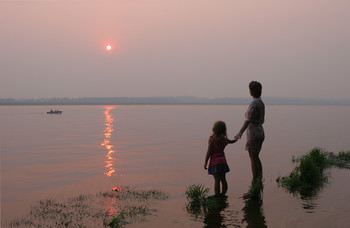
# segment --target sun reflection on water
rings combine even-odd
[[[115,162],[115,153],[116,151],[111,141],[112,133],[114,130],[113,126],[114,120],[113,116],[110,113],[111,109],[112,110],[116,108],[113,106],[107,106],[106,105],[104,115],[105,113],[105,122],[104,137],[105,135],[104,142],[100,145],[106,148],[107,152],[106,157],[105,166],[107,170],[104,174],[107,176],[112,176],[116,171],[113,166]]]

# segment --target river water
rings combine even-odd
[[[55,107],[41,106],[0,106],[1,154],[1,221],[8,221],[26,214],[34,203],[42,199],[53,198],[59,200],[83,194],[89,194],[119,186],[126,186],[145,189],[154,188],[166,191],[170,195],[169,199],[158,203],[156,216],[147,216],[146,221],[131,223],[126,227],[204,227],[350,227],[350,172],[346,169],[333,168],[329,170],[333,180],[321,189],[315,197],[307,199],[291,195],[277,185],[276,178],[287,174],[296,166],[291,161],[293,156],[302,156],[314,147],[320,147],[330,152],[350,151],[349,128],[350,106],[266,106],[266,117],[264,126],[266,137],[261,154],[264,176],[264,190],[262,199],[258,201],[247,201],[241,198],[248,191],[251,178],[250,162],[245,149],[245,136],[239,141],[226,147],[225,152],[231,171],[226,175],[229,187],[226,208],[203,219],[194,219],[186,210],[186,198],[184,194],[187,187],[193,184],[202,184],[211,189],[213,195],[213,178],[202,168],[213,123],[217,120],[225,121],[228,128],[228,135],[231,139],[238,131],[243,123],[246,106],[235,105],[219,106],[193,105],[183,106],[172,105],[139,106],[63,106],[57,107],[64,113],[55,115],[45,113]]]

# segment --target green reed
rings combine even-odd
[[[115,190],[86,195],[82,195],[63,201],[58,201],[54,199],[41,200],[37,204],[32,206],[28,215],[8,222],[8,227],[102,227],[122,227],[135,221],[144,219],[145,216],[152,214],[157,210],[150,208],[154,200],[164,200],[168,198],[168,194],[159,190],[153,189],[154,190],[133,189],[126,187],[122,187]]]
[[[195,184],[188,187],[185,192],[186,198],[187,198],[189,202],[186,206],[187,211],[191,214],[193,215],[197,218],[200,216],[205,215],[209,212],[217,210],[222,207],[222,203],[220,199],[220,197],[213,197],[215,196],[208,197],[208,194],[210,190],[209,188],[205,188],[204,185],[199,184]]]
[[[298,158],[293,157],[292,161],[298,164],[290,174],[286,176],[282,177],[278,177],[276,180],[279,186],[283,187],[290,192],[294,194],[300,194],[303,196],[311,196],[315,194],[326,183],[328,183],[331,177],[330,174],[325,172],[326,169],[331,167],[344,168],[349,168],[350,160],[350,151],[346,152],[340,152],[337,156],[333,153],[327,152],[317,147],[309,152],[305,155]]]

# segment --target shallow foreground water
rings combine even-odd
[[[350,124],[347,120],[350,115],[350,106],[267,106],[265,125],[266,138],[261,154],[264,176],[264,188],[262,200],[245,200],[241,197],[248,191],[251,179],[250,162],[246,151],[244,151],[245,137],[236,143],[226,148],[226,155],[231,171],[227,175],[229,187],[226,207],[203,218],[195,218],[186,211],[186,198],[184,194],[187,187],[193,184],[202,184],[211,189],[213,195],[213,178],[207,174],[203,167],[208,138],[211,133],[212,124],[217,120],[224,120],[228,127],[228,134],[232,139],[243,123],[246,106],[61,106],[62,114],[45,114],[49,110],[58,107],[36,106],[1,106],[0,110],[1,156],[1,219],[2,225],[11,220],[28,214],[31,206],[44,199],[64,200],[76,196],[110,190],[114,187],[127,186],[138,189],[159,189],[169,194],[169,199],[155,203],[157,211],[154,215],[147,216],[145,221],[136,221],[126,227],[221,227],[350,227],[350,181],[350,170],[333,168],[328,170],[334,179],[312,198],[304,199],[298,196],[293,196],[277,186],[276,177],[288,174],[294,167],[291,161],[293,156],[301,156],[316,146],[332,152],[346,151],[350,150],[349,132]]]

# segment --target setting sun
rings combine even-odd
[[[112,47],[111,45],[107,45],[106,48],[107,51],[111,51]]]

